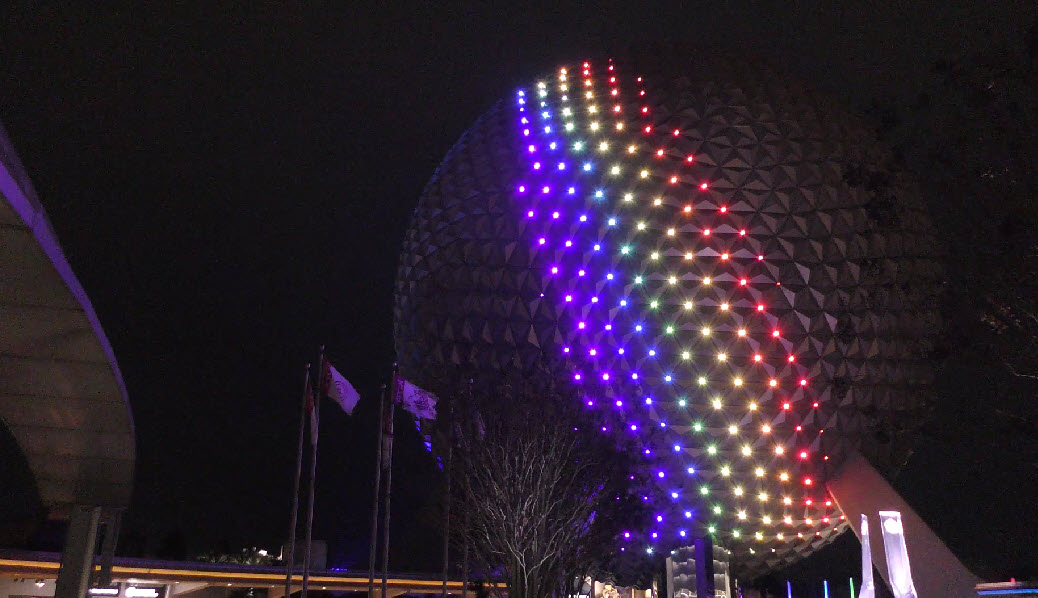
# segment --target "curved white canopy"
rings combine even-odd
[[[5,131],[0,125],[0,417],[19,444],[34,475],[41,500],[54,516],[63,516],[72,504],[125,507],[130,499],[135,459],[135,443],[132,415],[123,381],[113,352],[87,296],[64,256],[53,230]]]

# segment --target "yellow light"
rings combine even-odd
[[[759,531],[755,533],[755,538],[758,540],[763,540],[763,534]]]
[[[722,403],[720,399],[715,398],[712,404],[715,409],[721,409],[722,407]]]
[[[762,433],[766,434],[770,433],[771,429],[770,425],[766,424],[765,423],[762,427]]]
[[[748,407],[750,411],[756,411],[757,409],[757,405],[755,402],[751,402]]]
[[[738,429],[736,425],[732,424],[734,425],[730,425],[728,429],[729,433],[733,435],[736,434]]]
[[[562,112],[564,116],[570,116],[572,112],[572,111],[569,107],[565,107]]]
[[[571,122],[569,122],[565,124],[565,128],[567,131],[571,131],[574,130],[575,125]]]
[[[603,141],[599,145],[599,151],[603,151],[603,152],[608,150],[608,143]]]
[[[693,303],[690,301],[686,301],[684,304],[685,309],[692,309],[693,307]]]
[[[677,280],[675,276],[670,276],[668,280],[671,285],[676,284]]]
[[[703,280],[703,284],[706,285],[710,285],[711,283],[711,278],[709,277],[704,277]]]
[[[766,502],[768,498],[767,494],[763,492],[762,492],[758,494],[758,500],[762,502]]]
[[[616,125],[616,130],[622,130],[624,126],[622,122],[617,122]]]
[[[791,516],[788,516],[788,515],[784,517],[784,522],[787,524],[792,524],[792,520]]]
[[[591,99],[593,96],[592,92],[591,91],[587,91],[589,92],[586,92],[585,96],[587,99]]]
[[[594,122],[590,123],[590,129],[593,131],[597,131],[599,127],[599,123],[597,122]]]
[[[772,523],[772,519],[770,518],[771,517],[766,515],[762,517],[762,520],[764,524],[769,525]]]
[[[747,517],[746,511],[742,510],[744,511],[739,511],[737,515],[738,519],[743,520],[745,520]]]
[[[791,505],[792,504],[792,500],[791,497],[787,496],[786,496],[784,497],[783,498],[783,504],[787,505]]]
[[[733,381],[734,386],[738,387],[743,385],[743,381],[741,378],[735,378]]]
[[[655,206],[659,206],[663,203],[662,202],[661,198],[655,198],[653,202],[653,203]]]
[[[628,153],[634,154],[637,150],[637,146],[635,145],[631,145],[629,146],[628,147]]]
[[[785,482],[789,480],[789,475],[787,472],[784,472],[780,473],[779,477],[781,481]]]
[[[745,456],[750,456],[752,452],[751,447],[748,445],[744,445],[742,448],[742,454]]]
[[[775,449],[775,453],[776,455],[780,455],[784,454],[784,448],[781,446],[776,446]]]
[[[704,377],[699,377],[697,381],[700,386],[705,385],[707,382],[706,378]]]
[[[744,492],[741,486],[736,486],[734,489],[734,494],[737,496],[742,496]]]
[[[653,260],[658,260],[659,258],[659,253],[657,252],[652,252],[654,253],[650,254],[650,258]]]
[[[709,327],[703,327],[701,330],[702,335],[705,336],[709,336],[711,332]]]
[[[755,475],[758,477],[762,477],[766,474],[763,468],[759,467],[755,469]],[[766,494],[765,497],[766,499]]]
[[[777,539],[779,540],[783,540],[784,538],[782,533],[778,533],[776,536]]]
[[[592,105],[590,107],[589,105],[588,111],[593,114],[597,112],[597,106],[593,105]]]
[[[637,230],[641,231],[646,229],[646,222],[638,222],[636,226]]]
[[[561,91],[567,91],[568,89],[568,85],[564,84],[563,83],[560,87]]]
[[[674,236],[676,232],[677,231],[673,228],[669,228],[667,231],[667,235],[670,236]]]
[[[624,195],[624,201],[627,202],[632,202],[633,200],[633,194],[629,193],[628,193]]]
[[[739,329],[738,332],[738,336],[743,337],[745,337],[747,333],[748,332],[744,329]]]
[[[685,259],[688,260],[692,260],[694,256],[693,255],[691,252],[687,252],[685,255]]]
[[[647,178],[649,174],[647,170],[643,170],[641,171],[640,172],[640,177],[643,178]]]
[[[618,165],[614,165],[611,169],[611,174],[616,175],[620,174],[620,168]]]
[[[729,304],[727,303],[722,303],[720,307],[721,310],[723,311],[727,311],[729,308]]]
[[[717,358],[720,361],[726,361],[727,357],[725,353],[718,353]]]
[[[690,352],[686,351],[682,353],[682,358],[686,360],[690,359]]]
[[[720,472],[722,476],[726,477],[730,476],[731,470],[730,472],[730,468],[726,465],[726,466],[721,467]]]

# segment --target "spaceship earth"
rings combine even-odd
[[[758,575],[808,556],[847,528],[847,521],[826,490],[826,481],[854,451],[888,474],[902,464],[931,404],[929,355],[939,324],[935,298],[940,280],[935,244],[921,200],[864,124],[801,82],[759,61],[725,56],[645,60],[577,60],[521,87],[483,114],[450,150],[421,196],[404,242],[396,289],[395,336],[401,373],[434,389],[460,365],[489,375],[518,368],[536,375],[565,376],[579,387],[588,411],[607,412],[615,424],[608,433],[629,435],[639,447],[656,489],[653,513],[642,529],[624,531],[617,540],[620,549],[659,552],[707,535],[732,550],[733,571]]]

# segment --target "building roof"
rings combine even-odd
[[[63,254],[56,236],[6,133],[0,125],[0,367],[0,418],[16,439],[32,471],[40,498],[53,516],[62,516],[72,504],[125,507],[130,499],[135,459],[134,425],[126,390],[113,352],[90,301]]]

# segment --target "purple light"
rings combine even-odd
[[[564,162],[560,162],[559,164],[558,162],[558,170],[563,171],[561,170],[565,170],[566,166]]]
[[[604,381],[608,381],[610,378],[610,374],[608,373],[604,373],[602,374],[602,378]]]
[[[578,271],[578,276],[582,277],[586,274],[585,270],[582,269]]]
[[[544,237],[540,237],[542,238],[539,238],[538,242],[540,245],[544,245],[546,243],[546,239]]]
[[[568,194],[575,194],[575,187],[569,187],[568,190]]]
[[[563,352],[565,353],[569,353],[570,351],[570,347],[566,346],[568,347],[564,347]]]
[[[625,353],[625,349],[622,347],[618,349],[618,354],[622,355]]]
[[[534,153],[536,150],[536,149],[535,145],[532,145],[532,144],[528,146],[528,150],[530,153]]]
[[[539,170],[541,166],[540,162],[535,162],[533,165],[534,170]]]
[[[578,328],[582,330],[586,327],[586,326],[585,322],[579,322],[578,324]],[[569,299],[566,300],[569,301]]]
[[[542,189],[542,193],[546,194],[550,192],[550,188],[548,186],[544,186]]]
[[[686,519],[690,519],[692,516],[692,515],[691,511],[686,511],[685,510],[684,515]]]
[[[589,350],[589,355],[594,356],[598,355],[597,354],[597,350],[593,348]]]
[[[623,402],[621,400],[617,400],[615,403],[617,407],[621,407],[623,406]]]
[[[657,474],[658,478],[662,478],[661,479],[665,477],[665,473],[661,470],[657,472]]]
[[[638,375],[637,373],[633,373],[632,372],[631,377],[633,380],[637,380],[639,376]]]
[[[551,269],[551,273],[553,274],[557,274],[558,272],[558,267],[552,267]]]
[[[587,216],[585,215],[581,215],[579,219],[580,222],[586,222],[587,220]]]
[[[681,449],[680,445],[674,445],[673,448],[674,452],[680,452],[681,450]]]
[[[607,331],[611,331],[612,329],[612,325],[610,324],[606,324],[605,326],[605,330]]]
[[[661,522],[663,521],[663,517],[661,514],[657,514],[656,519],[657,522]],[[660,477],[663,477],[661,472]]]
[[[524,185],[520,185],[518,188],[518,190],[520,193],[524,193],[526,191],[526,187]]]
[[[593,303],[597,303],[598,302],[598,298],[597,296],[593,296],[591,299],[592,304]]]
[[[624,537],[625,539],[629,539],[631,536],[630,532],[629,531],[625,531],[624,533]]]
[[[652,532],[652,538],[658,538],[658,533],[656,532]]]
[[[594,403],[592,400],[588,400],[587,403],[588,406],[591,407],[595,404]]]
[[[566,248],[572,247],[572,242],[571,240],[567,240],[564,245],[565,245]]]
[[[581,380],[581,376],[579,373],[574,375],[574,379],[577,381],[579,381]]]
[[[530,134],[530,130],[525,128],[523,132],[524,136],[529,136]]]
[[[566,295],[565,297],[565,301],[567,302],[571,302],[572,300],[572,295]]]
[[[552,216],[554,219],[558,219],[560,217],[560,213],[558,211],[554,211]]]
[[[645,400],[645,404],[647,405],[651,405],[652,403],[653,402],[651,397],[646,397]]]
[[[637,431],[637,425],[635,424],[631,424],[630,427],[631,431]]]

